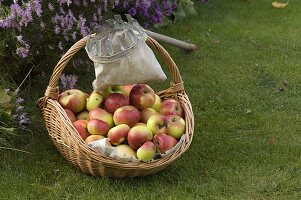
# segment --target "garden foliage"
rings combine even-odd
[[[112,17],[115,14],[122,14],[129,13],[141,23],[144,27],[152,29],[166,20],[172,20],[177,7],[177,2],[173,0],[110,0],[68,0],[46,1],[38,0],[24,1],[17,0],[13,1],[1,1],[0,23],[1,37],[5,39],[0,43],[5,47],[1,49],[3,57],[9,64],[6,69],[1,69],[2,72],[12,72],[16,75],[15,79],[21,77],[28,72],[32,65],[40,66],[41,64],[45,65],[45,63],[53,65],[64,52],[76,41],[85,36],[93,32],[98,28],[105,25],[105,20]],[[75,66],[87,64],[84,61],[74,59],[72,63]],[[43,66],[43,70],[47,70],[47,66]],[[35,71],[43,71],[36,67]]]
[[[190,13],[194,13],[193,4],[192,0],[54,0],[50,1],[40,0],[0,0],[0,35],[1,39],[0,44],[0,72],[2,81],[19,85],[33,67],[32,75],[37,74],[46,79],[45,74],[50,75],[53,67],[64,53],[77,41],[95,31],[100,27],[105,26],[105,20],[113,17],[117,14],[123,15],[127,13],[139,21],[139,23],[148,29],[153,29],[168,22],[174,22],[178,15],[179,19],[186,16]],[[23,100],[19,98],[14,99],[10,98],[10,101],[6,103],[10,107],[1,108],[0,119],[0,139],[5,137],[1,135],[15,132],[15,127],[26,128],[29,122],[27,114],[24,111]],[[78,56],[72,59],[71,64],[75,67],[79,66],[89,68],[93,63],[89,60],[87,56]],[[77,75],[64,75],[60,78],[63,88],[73,88],[77,80]],[[6,88],[0,83],[3,95]]]

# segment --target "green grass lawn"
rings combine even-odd
[[[195,131],[192,144],[188,151],[172,165],[161,172],[147,177],[118,179],[89,177],[68,164],[51,143],[34,102],[45,92],[46,81],[32,80],[36,88],[28,89],[27,102],[28,106],[32,106],[32,135],[25,135],[19,148],[30,152],[30,154],[10,151],[1,154],[0,187],[0,199],[202,199],[301,199],[301,74],[301,1],[291,0],[286,9],[273,9],[269,0],[231,0],[225,1],[213,0],[207,6],[197,6],[198,16],[189,18],[174,25],[161,28],[160,33],[193,42],[199,47],[196,52],[188,54],[170,46],[165,46],[178,65],[194,110],[195,122]],[[86,90],[90,90],[83,73],[80,77]]]

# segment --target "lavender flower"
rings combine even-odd
[[[71,3],[72,5],[72,0],[57,0],[57,1],[61,7],[63,4],[67,4],[68,7]]]
[[[22,129],[26,129],[28,126],[30,122],[28,115],[25,111],[24,113],[24,106],[22,104],[24,103],[24,99],[19,97],[19,98],[16,99],[16,107],[15,114],[12,115],[12,118],[17,121],[20,126]]]
[[[86,24],[86,18],[85,18],[81,15],[80,14],[78,23],[77,27],[79,28],[82,35],[83,36],[87,36],[89,34],[90,30],[85,24]]]
[[[135,16],[137,13],[136,8],[133,7],[129,9],[128,12],[131,16]]]
[[[42,8],[40,1],[41,0],[33,0],[32,4],[33,3],[34,12],[35,11],[38,17],[42,17],[42,11],[43,13]]]
[[[54,11],[54,7],[52,3],[48,3],[48,7],[50,11]]]
[[[41,29],[44,30],[46,26],[46,24],[42,21],[41,20],[40,25]]]
[[[26,129],[28,126],[30,122],[29,117],[28,119],[28,114],[26,112],[22,113],[21,115],[19,115],[18,119],[19,121],[19,125],[22,127],[20,128]]]
[[[56,25],[54,28],[54,32],[57,36],[60,32],[60,27]]]
[[[17,36],[16,37],[18,42],[22,45],[26,45],[26,43],[23,39],[23,36],[21,35]]]
[[[24,58],[28,57],[29,51],[29,49],[22,47],[20,47],[16,49],[16,53],[19,57]]]
[[[80,0],[73,0],[74,4],[78,6],[80,6]]]
[[[101,18],[106,14],[107,10],[114,12],[116,11],[127,12],[141,22],[143,26],[152,28],[155,24],[162,23],[164,16],[171,16],[177,7],[177,0],[162,0],[158,1],[154,0],[109,0],[59,0],[48,2],[44,1],[42,5],[42,0],[13,0],[9,7],[10,13],[7,17],[0,18],[0,29],[8,29],[9,31],[16,32],[18,36],[14,39],[17,43],[15,52],[20,58],[25,58],[37,52],[44,54],[43,50],[40,49],[41,45],[36,45],[31,47],[31,43],[44,38],[49,39],[48,35],[54,35],[46,42],[53,42],[64,39],[64,41],[73,42],[79,37],[88,35],[96,27],[102,27]],[[29,31],[33,26],[28,25],[34,25],[35,29],[39,28],[43,31],[38,31],[36,35]],[[58,49],[63,50],[63,42],[57,43]],[[55,48],[49,44],[47,49],[53,50]],[[197,0],[200,2],[208,2],[208,0]],[[85,11],[81,12],[84,6]],[[47,28],[45,27],[52,27],[51,30]],[[25,41],[23,35],[27,37]]]
[[[23,12],[22,8],[20,6],[17,2],[14,2],[10,7],[10,9],[12,13],[12,15],[16,17],[21,16],[22,16]]]
[[[62,74],[60,78],[63,90],[72,89],[74,89],[76,84],[78,81],[78,76],[74,75],[70,75]]]
[[[24,103],[24,99],[19,97],[19,98],[16,99],[16,104],[19,105],[23,103]]]
[[[20,112],[24,110],[24,106],[17,106],[16,111],[16,112]]]
[[[41,77],[44,78],[46,78],[47,77],[45,72],[43,70],[41,73]]]
[[[60,13],[62,14],[66,14],[66,13],[63,8],[64,7],[59,7]]]
[[[62,50],[63,50],[63,45],[61,41],[60,41],[58,45],[59,49]]]
[[[32,22],[33,21],[32,12],[32,8],[30,3],[27,3],[25,10],[22,13],[22,17],[20,21],[19,22],[20,26],[24,26],[27,27],[29,22]]]
[[[52,50],[55,48],[51,45],[48,45],[48,47],[51,51]]]
[[[66,35],[64,35],[65,42],[66,40],[68,42],[70,40],[68,36]]]
[[[76,34],[78,33],[74,32],[72,33],[72,37],[75,41],[76,38]]]
[[[85,0],[83,0],[83,6],[86,7],[88,6],[88,2]]]
[[[170,4],[167,0],[163,0],[162,5],[161,6],[163,11],[166,16],[171,16],[173,11],[173,7],[171,3]]]

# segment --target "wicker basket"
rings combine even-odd
[[[101,154],[92,149],[82,140],[63,109],[58,102],[57,99],[59,93],[59,89],[57,86],[58,81],[63,70],[66,65],[70,60],[80,49],[84,47],[87,41],[87,36],[74,44],[60,60],[56,66],[51,77],[44,97],[40,98],[37,102],[39,108],[42,116],[45,121],[46,127],[53,143],[63,156],[71,163],[81,169],[84,173],[96,176],[121,177],[125,177],[144,176],[152,174],[164,169],[171,164],[189,148],[193,137],[194,123],[194,118],[193,113],[189,99],[184,90],[183,83],[178,68],[166,50],[155,40],[149,37],[147,39],[147,44],[161,55],[171,74],[171,84],[169,88],[157,93],[162,99],[169,98],[173,98],[179,100],[185,112],[186,130],[184,140],[180,147],[172,154],[162,158],[146,163],[136,163],[120,161]]]

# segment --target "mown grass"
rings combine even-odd
[[[164,45],[178,65],[194,110],[195,122],[195,130],[193,142],[188,151],[172,165],[163,171],[149,177],[120,179],[96,178],[85,175],[67,163],[52,145],[33,102],[43,94],[46,87],[46,80],[33,80],[34,89],[27,89],[28,104],[31,108],[33,134],[24,136],[19,148],[29,151],[30,154],[9,151],[2,155],[0,175],[0,199],[300,199],[301,195],[301,111],[300,77],[301,73],[300,43],[301,27],[300,1],[292,0],[286,9],[273,9],[269,0],[221,1],[213,0],[207,6],[197,6],[198,16],[189,18],[174,25],[161,28],[161,33],[196,43],[200,47],[196,52],[188,54],[170,46]],[[80,74],[81,83],[88,91],[87,74]]]

